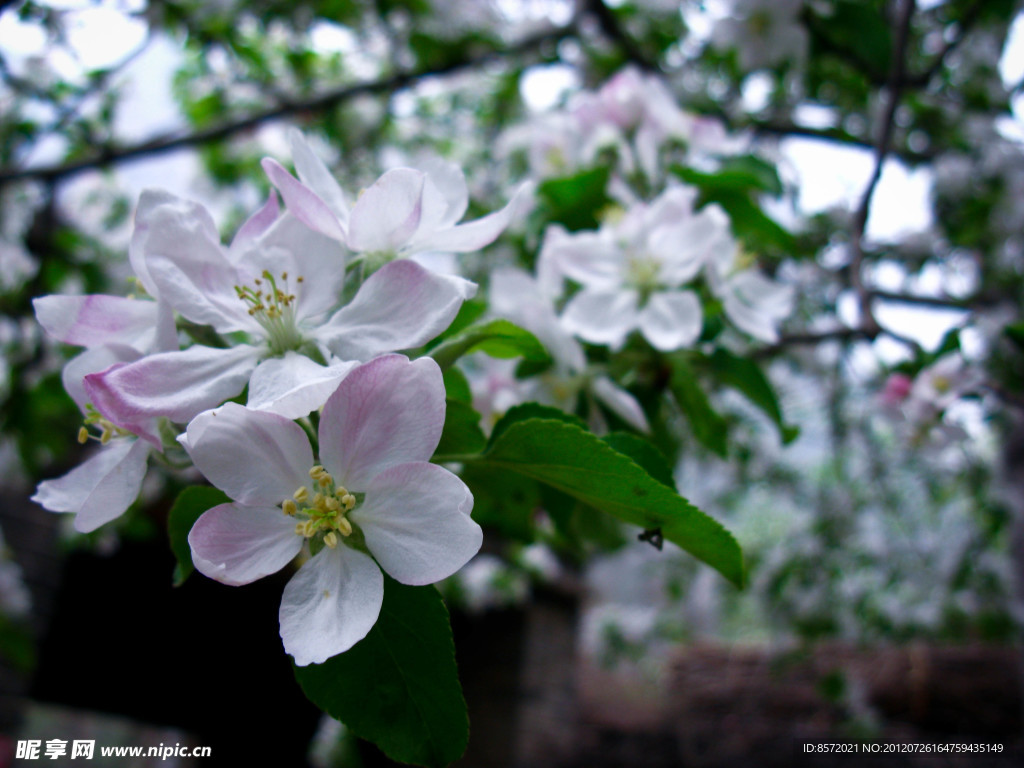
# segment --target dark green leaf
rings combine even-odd
[[[713,567],[739,587],[744,583],[744,569],[741,551],[735,539],[726,529],[648,473],[630,458],[579,426],[562,420],[537,418],[518,421],[509,425],[490,445],[483,458],[484,465],[509,470],[546,483],[588,505],[646,530],[660,528],[664,538],[670,540]]]
[[[472,403],[472,394],[469,383],[464,373],[456,367],[450,367],[443,372],[443,380],[447,399],[464,403],[468,405]]]
[[[1016,323],[1016,324],[1005,326],[1004,331],[1009,338],[1020,348],[1024,349],[1024,323]]]
[[[674,173],[683,180],[704,190],[727,190],[745,192],[765,192],[777,197],[782,194],[783,189],[775,166],[753,155],[728,158],[723,161],[719,169],[713,172],[703,172],[687,167],[680,166],[672,169]]]
[[[179,586],[190,576],[194,569],[187,537],[196,520],[206,511],[220,504],[230,502],[230,498],[218,489],[208,486],[191,486],[183,490],[175,500],[168,517],[168,530],[171,547],[177,561],[174,573],[174,585]]]
[[[672,362],[672,375],[670,381],[670,390],[675,400],[686,417],[695,436],[700,443],[717,455],[724,458],[728,452],[727,440],[728,432],[728,425],[724,418],[713,408],[706,394],[697,380],[693,370],[689,363],[681,357],[675,357]]]
[[[425,766],[445,766],[461,756],[468,742],[469,723],[457,671],[447,610],[434,586],[413,587],[400,584],[385,574],[384,600],[379,619],[368,635],[351,649],[322,663],[295,668],[295,675],[306,696],[326,713],[345,724],[355,735],[372,742],[393,760]]]
[[[510,408],[494,426],[488,444],[489,448],[508,427],[515,423],[523,420],[540,418],[545,419],[561,420],[579,427],[584,430],[588,429],[585,424],[579,417],[551,406],[547,406],[534,402],[528,402]]]
[[[673,490],[677,490],[672,471],[660,450],[647,440],[629,432],[616,432],[603,436],[602,440],[618,452],[627,456],[637,463],[652,477]]]
[[[748,358],[738,356],[724,349],[718,348],[709,359],[713,373],[723,383],[736,389],[744,395],[755,405],[770,417],[779,429],[783,443],[787,444],[798,436],[800,429],[785,422],[777,396],[771,384],[755,361]]]
[[[460,454],[474,454],[483,450],[487,440],[480,427],[480,414],[469,405],[465,403],[448,399],[446,403],[446,415],[442,435],[434,456],[442,455],[446,456]]]
[[[606,192],[610,171],[609,166],[601,166],[592,170],[582,172],[573,176],[546,180],[540,184],[537,191],[549,220],[559,222],[571,231],[597,228],[599,224],[599,213],[611,202]]]

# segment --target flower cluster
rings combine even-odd
[[[197,570],[227,584],[244,584],[299,560],[303,563],[284,592],[280,616],[282,639],[298,664],[320,662],[351,647],[375,624],[384,597],[381,569],[403,584],[429,584],[453,574],[475,554],[482,542],[481,528],[470,518],[473,496],[456,474],[429,462],[440,439],[445,416],[445,389],[437,362],[394,354],[419,347],[446,329],[477,286],[461,277],[434,273],[407,257],[431,250],[468,251],[490,244],[508,223],[515,205],[477,221],[458,224],[467,206],[466,184],[457,168],[447,166],[435,176],[410,169],[390,170],[349,209],[339,186],[298,133],[291,136],[299,180],[270,159],[264,165],[290,210],[281,211],[275,192],[224,247],[211,215],[198,204],[161,192],[143,192],[137,208],[129,256],[142,297],[52,295],[35,300],[37,320],[55,340],[85,348],[63,371],[64,386],[83,412],[80,443],[97,442],[100,450],[63,477],[41,482],[33,499],[51,511],[73,513],[78,531],[91,531],[123,514],[138,497],[152,454],[170,463],[185,458],[234,501],[206,511],[188,538]]]

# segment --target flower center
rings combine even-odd
[[[331,475],[321,465],[315,465],[308,471],[316,489],[311,497],[308,486],[303,486],[296,490],[292,499],[286,499],[281,505],[284,513],[289,516],[304,518],[296,524],[296,533],[309,539],[320,536],[324,545],[334,549],[341,539],[350,536],[353,532],[353,527],[347,516],[356,506],[358,499],[343,486],[336,485]]]
[[[272,354],[282,354],[287,351],[298,349],[302,343],[302,337],[296,324],[295,315],[296,294],[291,292],[288,273],[283,271],[278,279],[267,270],[264,270],[261,278],[255,278],[253,287],[236,285],[235,290],[239,299],[248,305],[248,314],[254,318],[266,332],[269,346]],[[300,275],[295,279],[296,285],[303,283],[305,279]]]
[[[660,285],[661,261],[647,253],[628,253],[626,261],[626,283],[636,289],[640,294],[640,302],[643,306],[652,293],[659,289]]]
[[[83,445],[90,439],[98,440],[101,444],[106,445],[115,437],[126,437],[133,436],[131,432],[115,425],[108,419],[102,416],[92,404],[85,404],[86,415],[78,433],[78,442]],[[100,431],[100,436],[91,435],[88,427],[92,427]]]

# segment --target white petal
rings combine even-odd
[[[250,410],[236,403],[228,403],[220,408],[202,413],[195,417],[179,439],[196,466],[211,483],[225,492],[234,500],[250,506],[275,506],[291,496],[301,486],[310,484],[308,472],[313,465],[313,455],[307,436],[301,427],[287,418],[270,413]]]
[[[712,255],[719,250],[728,248],[730,244],[729,221],[717,206],[710,206],[699,213],[668,226],[659,227],[650,235],[649,244],[651,252],[662,262],[661,277],[665,284],[672,287],[677,287],[693,279]]]
[[[432,358],[424,357],[411,362],[400,354],[380,357],[353,370],[325,404],[320,423],[320,456],[323,464],[342,485],[353,491],[363,491],[377,474],[392,465],[429,459],[439,442],[445,419],[445,394],[441,370]]]
[[[651,295],[646,306],[639,312],[639,327],[644,336],[655,348],[666,352],[692,345],[700,335],[702,327],[702,310],[699,298],[694,292],[687,290],[668,292],[657,292]]]
[[[287,212],[260,239],[258,247],[263,253],[250,254],[254,261],[264,261],[273,274],[279,274],[284,270],[291,270],[287,281],[288,291],[296,296],[296,322],[324,315],[339,305],[345,277],[345,253],[341,244],[311,229],[292,214]],[[287,254],[287,264],[282,261],[281,254]]]
[[[367,489],[364,502],[349,517],[362,528],[369,549],[386,572],[401,583],[412,585],[430,584],[452,575],[479,551],[482,541],[482,529],[470,517],[473,501],[472,493],[459,478],[444,468],[425,462],[393,466],[375,477]]]
[[[403,259],[386,264],[363,283],[352,302],[340,310],[326,323],[314,331],[316,338],[328,346],[335,355],[344,360],[366,360],[383,353],[414,348],[432,339],[449,326],[465,300],[473,295],[476,285],[460,278],[433,273],[412,261]]]
[[[146,466],[150,448],[144,441],[131,439],[117,439],[101,449],[97,454],[62,477],[40,483],[32,500],[50,511],[76,513],[74,525],[79,532],[89,532],[120,516],[137,499],[146,471]]]
[[[618,386],[608,377],[599,377],[594,379],[591,385],[593,394],[605,405],[637,430],[643,432],[649,432],[650,428],[646,416],[637,400],[626,390]]]
[[[621,347],[629,333],[638,326],[637,304],[638,298],[635,291],[602,291],[583,289],[572,298],[566,306],[561,319],[564,327],[570,332],[590,342],[609,345],[613,350]]]
[[[229,258],[234,262],[261,237],[278,219],[280,211],[277,196],[271,191],[267,201],[262,208],[250,217],[238,230],[229,249]]]
[[[141,259],[159,298],[170,303],[177,311],[193,322],[210,325],[223,332],[252,329],[257,326],[247,313],[248,306],[237,297],[234,287],[238,282],[237,272],[220,243],[220,236],[207,211],[201,205],[174,198],[155,205],[145,211],[144,235],[133,241],[133,257]]]
[[[220,582],[235,586],[246,584],[280,570],[300,553],[305,539],[295,531],[295,520],[285,515],[280,508],[221,504],[203,513],[193,526],[188,536],[193,563],[201,573]]]
[[[66,363],[62,371],[62,382],[66,391],[84,413],[86,404],[91,401],[84,387],[84,377],[90,374],[102,371],[117,363],[123,363],[135,361],[141,357],[140,353],[131,347],[116,345],[105,345],[84,351]]]
[[[323,366],[304,356],[290,351],[282,358],[271,358],[260,363],[252,374],[249,385],[247,407],[251,409],[272,412],[291,419],[301,418],[320,408],[337,388],[343,378],[358,364],[354,361],[348,362],[336,362],[329,366]]]
[[[349,208],[343,191],[329,170],[312,149],[303,135],[299,130],[293,128],[288,130],[288,137],[292,153],[292,158],[300,180],[323,201],[337,217],[343,228],[347,227]]]
[[[425,174],[408,168],[400,168],[389,171],[363,192],[353,207],[349,221],[348,246],[356,252],[375,252],[394,253],[409,240],[418,228],[422,212],[422,197]]]
[[[581,232],[569,234],[560,228],[549,228],[546,233],[539,259],[555,265],[562,274],[594,290],[611,290],[619,287],[622,283],[624,257],[621,251],[605,232]]]
[[[103,415],[119,426],[160,444],[152,423],[155,418],[165,417],[184,424],[201,412],[218,405],[241,392],[263,351],[246,345],[227,349],[213,348],[198,345],[184,350],[149,355],[133,363],[115,365],[102,372],[86,376],[84,380],[85,389],[91,401]]]
[[[491,243],[506,229],[518,212],[525,197],[531,194],[532,186],[524,185],[517,192],[513,199],[501,209],[478,219],[460,225],[437,228],[431,233],[425,231],[414,238],[407,247],[407,252],[415,251],[436,250],[451,252],[468,252],[477,250]]]
[[[732,323],[753,337],[767,343],[774,343],[778,341],[777,324],[791,312],[794,298],[793,287],[777,283],[754,271],[747,271],[732,276],[726,283],[723,302],[725,313]]]
[[[141,351],[147,351],[154,342],[158,316],[157,302],[104,295],[49,295],[32,300],[37,320],[47,333],[59,341],[76,346],[94,347],[106,344],[120,344],[134,347]]]
[[[279,612],[280,632],[286,652],[293,656],[297,665],[304,666],[313,663],[322,663],[329,658],[345,651],[366,636],[378,619],[383,601],[383,576],[379,568],[369,556],[340,544],[335,549],[325,548],[301,567],[285,587]]]
[[[312,190],[293,176],[278,162],[270,158],[264,158],[261,163],[271,182],[282,196],[289,211],[312,229],[332,239],[344,242],[346,234],[345,226],[335,211]]]

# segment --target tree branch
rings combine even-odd
[[[851,260],[850,273],[851,286],[857,295],[861,326],[871,339],[882,331],[873,313],[871,296],[863,283],[863,270],[864,252],[862,243],[870,210],[871,201],[881,176],[885,160],[890,148],[895,122],[895,113],[900,101],[906,61],[906,49],[909,37],[910,23],[915,7],[915,0],[903,0],[893,44],[892,64],[889,79],[887,101],[879,128],[875,149],[874,170],[855,213],[850,241]]]
[[[188,147],[200,146],[225,139],[268,122],[304,112],[320,112],[336,106],[358,96],[391,93],[430,77],[449,75],[484,65],[494,60],[514,55],[522,55],[575,34],[575,24],[570,24],[564,27],[535,34],[504,50],[495,50],[449,63],[436,68],[401,72],[377,80],[340,87],[303,101],[282,104],[239,118],[189,133],[173,133],[161,135],[133,145],[107,148],[92,156],[71,162],[25,169],[0,168],[0,187],[15,181],[36,180],[54,182],[68,178],[81,172]]]

